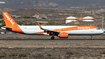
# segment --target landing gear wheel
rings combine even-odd
[[[55,37],[51,37],[52,41],[54,38]]]
[[[91,34],[91,39],[93,39],[93,36]]]

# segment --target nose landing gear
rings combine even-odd
[[[91,34],[91,38],[93,41],[93,36]]]

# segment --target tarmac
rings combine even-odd
[[[71,57],[68,57],[68,59],[97,59],[97,58],[101,59],[105,59],[105,53],[104,55],[105,49],[105,41],[104,36],[93,36],[94,40],[93,38],[92,40],[90,36],[69,36],[69,38],[61,39],[59,37],[55,37],[55,39],[53,40],[50,39],[51,36],[46,36],[30,35],[14,34],[0,34],[0,50],[5,52],[8,53],[14,52],[19,53],[23,52],[31,54],[27,56],[32,56],[30,57],[34,59],[38,59],[39,58],[34,58],[34,56],[36,56],[40,54],[44,56],[40,58],[44,59],[43,58],[47,59],[46,58],[46,55],[51,54],[51,57],[54,59],[58,59],[58,57],[62,57],[59,59],[67,59],[67,52],[71,52],[74,54],[69,56]],[[29,57],[24,58],[26,59]],[[47,58],[50,59],[52,58]]]

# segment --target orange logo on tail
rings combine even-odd
[[[3,14],[6,16],[7,20],[9,20],[12,24],[13,25],[14,25],[14,21],[13,23],[12,19],[10,19],[8,15],[5,13]]]
[[[3,12],[5,23],[7,28],[12,28],[11,32],[12,31],[15,32],[24,33],[20,27],[18,25],[7,12]]]

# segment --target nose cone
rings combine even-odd
[[[103,34],[105,34],[105,29],[103,29]]]
[[[103,30],[105,34],[105,29],[103,29]]]

